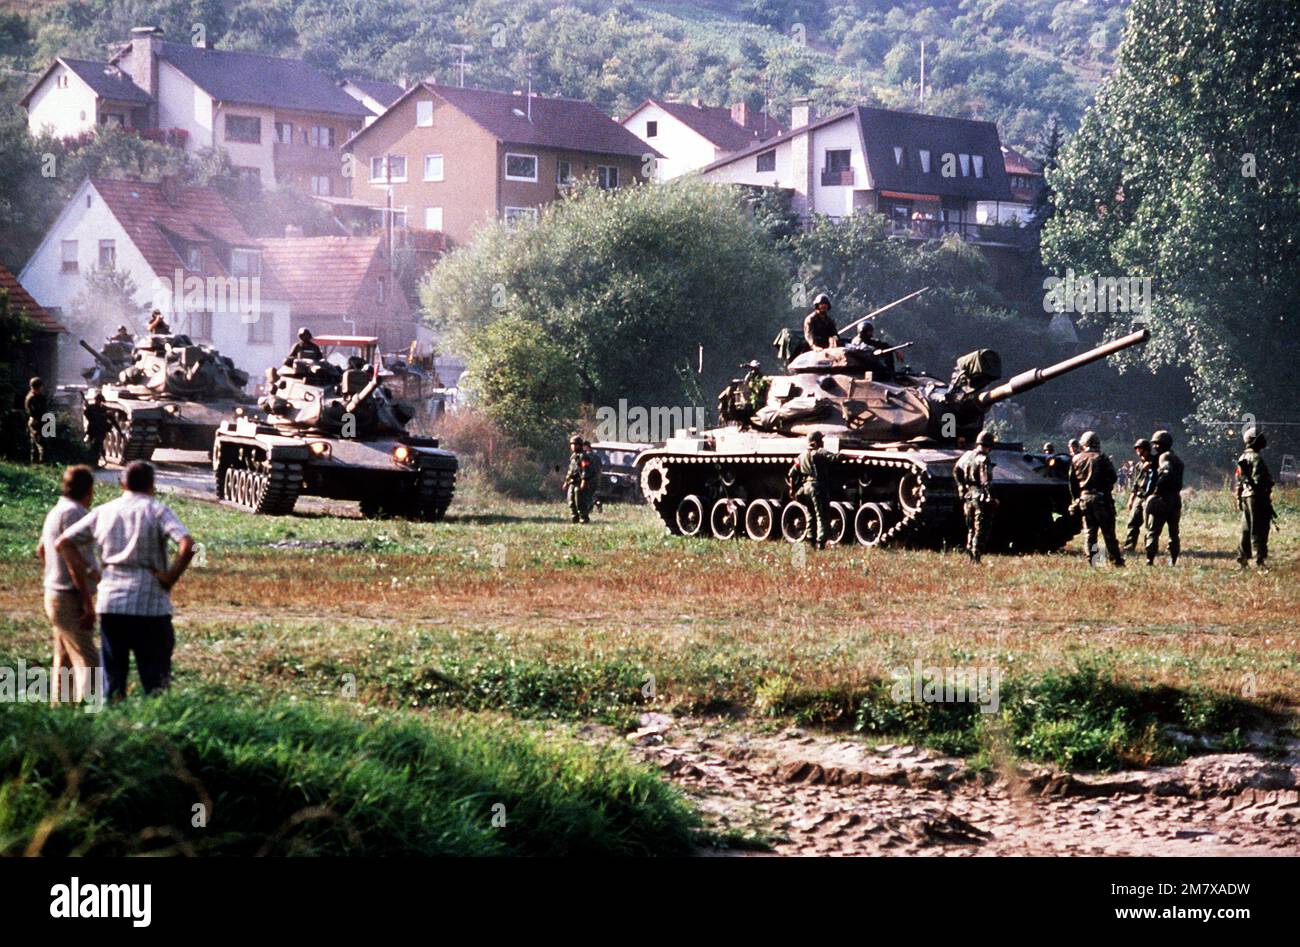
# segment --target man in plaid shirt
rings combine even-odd
[[[110,700],[125,696],[131,651],[135,654],[137,669],[145,693],[153,693],[167,688],[170,680],[174,633],[169,591],[188,567],[194,552],[194,542],[174,512],[154,497],[154,469],[148,462],[136,461],[127,466],[122,476],[123,495],[90,511],[62,534],[54,544],[67,563],[81,597],[84,616],[99,615],[102,659],[107,683],[107,695]],[[91,536],[99,552],[103,575],[98,587],[97,602],[92,602],[85,559],[77,547],[78,540]],[[177,542],[178,552],[169,567],[167,560],[167,539]]]

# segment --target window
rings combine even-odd
[[[226,115],[225,120],[225,138],[229,141],[258,144],[261,140],[261,119],[257,117],[233,115]]]
[[[101,269],[112,269],[115,265],[116,260],[114,240],[100,240],[98,247],[99,251],[98,264]]]
[[[646,138],[652,138],[657,137],[657,121],[647,121],[646,126]]]
[[[313,126],[309,132],[309,144],[314,147],[328,149],[333,149],[335,145],[335,131],[333,127],[327,126]]]
[[[283,144],[293,144],[293,139],[294,127],[292,123],[284,122],[276,122],[275,126],[276,142]]]
[[[982,155],[974,155],[972,159],[974,174],[975,178],[983,178],[984,174],[984,160]]]
[[[538,212],[536,208],[528,207],[510,207],[508,206],[504,208],[504,217],[507,222],[514,226],[518,226],[522,224],[535,224],[538,217]]]
[[[126,123],[123,114],[110,112],[101,115],[101,124],[106,125],[122,126]]]
[[[395,230],[405,230],[407,226],[407,211],[405,208],[399,209],[393,209],[393,226]]]
[[[848,171],[851,167],[851,152],[847,149],[842,150],[827,150],[825,154],[826,158],[825,168],[827,171],[838,172]]]
[[[920,160],[923,173],[930,173],[931,167],[931,151],[923,149],[919,151]]]
[[[202,251],[200,246],[191,244],[186,247],[186,263],[187,269],[195,272],[202,273],[203,268],[202,261]]]
[[[906,153],[904,147],[895,145],[893,149],[896,165],[900,167],[904,167],[906,163]]]
[[[251,344],[269,344],[274,342],[274,317],[272,313],[259,312],[248,322],[247,341]]]
[[[252,249],[240,248],[231,248],[231,275],[238,277],[256,277],[261,275],[260,258],[260,251]]]
[[[74,240],[62,240],[62,264],[61,268],[62,272],[77,272],[79,268],[78,265],[78,241]]]
[[[433,182],[444,181],[444,164],[443,155],[438,155],[426,155],[424,158],[424,180]]]
[[[443,207],[427,207],[424,213],[424,229],[431,231],[442,231],[443,227]]]
[[[619,183],[618,168],[614,166],[597,165],[597,182],[599,187],[603,189],[613,189],[617,188]]]
[[[416,123],[417,127],[431,127],[433,123],[433,103],[430,99],[426,101],[417,101],[416,106]]]
[[[567,187],[573,183],[572,169],[571,162],[567,160],[561,159],[557,161],[556,182],[558,186]]]
[[[774,149],[759,154],[756,158],[756,172],[771,172],[775,171],[776,165],[776,155]]]
[[[184,334],[188,335],[193,341],[212,341],[212,314],[208,312],[192,312],[185,315],[184,322]]]
[[[392,181],[403,182],[407,181],[407,160],[405,156],[397,155],[390,155],[388,160]]]
[[[371,163],[370,178],[372,183],[383,183],[390,180],[398,183],[407,181],[406,157],[398,155],[371,157]],[[385,162],[387,159],[387,175]]]
[[[381,156],[377,156],[370,159],[370,179],[372,182],[379,181],[383,181],[385,177],[385,159]]]
[[[962,177],[969,176],[970,155],[965,153],[959,153],[960,173]]]
[[[317,196],[332,196],[332,178],[328,175],[312,175],[310,179],[311,193]]]
[[[506,153],[505,158],[504,176],[508,180],[536,182],[538,179],[538,158],[534,155]]]

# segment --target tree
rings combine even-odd
[[[1142,354],[1152,365],[1175,365],[1186,374],[1195,406],[1187,421],[1194,436],[1203,441],[1222,428],[1214,423],[1251,413],[1263,419],[1294,414],[1294,384],[1289,367],[1274,361],[1300,350],[1300,259],[1294,224],[1300,215],[1300,191],[1294,175],[1300,144],[1300,8],[1258,0],[1222,4],[1173,0],[1134,0],[1116,71],[1061,154],[1060,169],[1047,175],[1056,195],[1056,214],[1044,229],[1043,258],[1059,277],[1071,269],[1077,274],[1152,278],[1155,298],[1148,318],[1154,337]],[[1131,316],[1093,311],[1084,318],[1115,333],[1126,328]]]

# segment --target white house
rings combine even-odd
[[[61,57],[56,59],[32,88],[24,95],[19,104],[27,109],[29,129],[33,135],[49,132],[61,138],[86,132],[101,124],[116,124],[131,128],[148,128],[151,99],[121,68],[107,63]]]
[[[726,155],[774,137],[786,129],[763,111],[755,112],[742,103],[727,108],[647,99],[621,121],[622,125],[661,154],[656,166],[656,180],[664,181],[701,168]]]
[[[19,276],[37,302],[72,329],[58,360],[66,382],[78,380],[78,369],[88,364],[90,357],[74,345],[79,337],[96,346],[124,320],[135,333],[143,333],[149,312],[156,307],[164,313],[173,331],[215,346],[256,379],[281,360],[293,340],[289,296],[269,269],[262,267],[260,243],[248,235],[218,192],[210,188],[181,187],[170,181],[159,183],[96,178],[85,181],[57,218]],[[86,291],[88,273],[109,268],[127,274],[136,288],[133,308],[124,313],[107,307]]]
[[[987,209],[1013,201],[997,129],[993,123],[855,106],[819,119],[805,102],[792,110],[792,129],[769,140],[756,143],[704,166],[699,173],[705,180],[790,190],[792,209],[802,216],[822,215],[837,218],[864,212],[884,215],[894,236],[929,240],[953,232],[967,239],[995,243],[1006,239],[1006,234],[984,224],[999,219]]]

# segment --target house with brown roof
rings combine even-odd
[[[303,61],[164,41],[161,29],[140,26],[107,63],[57,59],[19,102],[28,110],[29,127],[34,135],[46,130],[62,138],[79,133],[100,124],[115,123],[141,130],[179,130],[171,136],[182,141],[187,150],[225,149],[235,166],[269,186],[289,186],[308,194],[343,195],[345,187],[340,147],[374,113],[317,68]]]
[[[264,264],[273,272],[289,296],[296,325],[308,327],[315,333],[377,336],[384,351],[405,350],[416,337],[417,326],[412,308],[395,278],[383,235],[367,236],[285,237],[259,240]]]
[[[255,376],[282,359],[293,339],[289,295],[262,259],[263,248],[243,227],[216,189],[179,186],[173,179],[159,183],[91,177],[74,193],[18,277],[38,303],[71,329],[60,364],[65,378],[73,381],[88,357],[73,347],[78,337],[95,345],[124,321],[134,333],[143,333],[151,309],[163,311],[173,331],[213,345]],[[97,272],[125,274],[134,288],[134,296],[119,306],[88,289],[88,279]]]
[[[30,340],[11,356],[23,376],[39,376],[50,379],[58,378],[58,339],[68,331],[57,319],[34,299],[30,293],[8,269],[0,264],[0,294],[7,294],[11,309],[24,314],[33,325]]]
[[[1038,162],[1011,146],[1003,145],[1001,149],[1012,195],[1012,203],[1005,209],[1000,208],[999,219],[1008,219],[1014,218],[1022,222],[1027,221],[1031,215],[1034,206],[1044,185],[1044,176],[1041,166]]]
[[[698,100],[690,103],[648,99],[621,120],[622,125],[663,156],[656,164],[656,180],[664,181],[701,168],[729,154],[775,137],[787,130],[764,110],[752,109],[742,102],[728,107],[702,105]]]
[[[443,233],[451,244],[468,242],[481,225],[495,219],[524,222],[536,220],[539,208],[558,198],[571,184],[585,179],[610,189],[645,180],[658,153],[589,103],[571,99],[447,86],[422,81],[412,86],[379,117],[355,135],[345,147],[354,157],[353,198],[391,209],[395,227]]]

